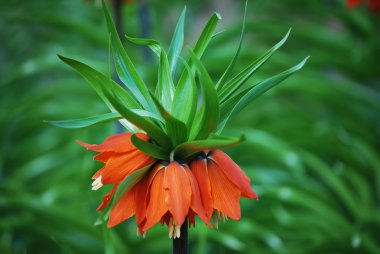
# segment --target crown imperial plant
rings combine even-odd
[[[110,136],[100,145],[77,142],[84,147],[98,153],[93,159],[105,164],[94,174],[92,189],[97,190],[104,185],[113,185],[111,191],[106,195],[97,210],[107,209],[108,226],[113,227],[135,215],[139,235],[144,235],[156,223],[167,224],[170,238],[187,238],[187,227],[196,224],[196,215],[211,228],[218,227],[218,220],[232,219],[237,220],[241,219],[240,198],[259,199],[251,187],[251,181],[236,163],[220,149],[237,145],[245,139],[243,135],[237,138],[220,135],[223,129],[230,119],[255,99],[303,67],[307,58],[291,68],[253,85],[243,85],[287,40],[290,30],[283,39],[236,75],[231,74],[240,51],[245,28],[244,21],[240,40],[235,56],[215,84],[200,60],[213,36],[221,15],[216,13],[212,14],[200,35],[194,47],[188,50],[188,60],[180,56],[184,40],[185,7],[177,23],[169,49],[165,51],[157,41],[149,39],[125,37],[130,41],[137,44],[149,46],[159,60],[157,83],[154,93],[149,90],[135,68],[117,33],[106,5],[102,3],[110,35],[110,40],[116,71],[123,85],[119,85],[109,77],[78,61],[59,55],[60,59],[81,74],[110,109],[110,113],[81,119],[58,121],[49,121],[54,125],[66,128],[79,128],[114,121],[118,121],[126,128],[126,132]],[[181,236],[181,232],[185,232],[186,236]]]

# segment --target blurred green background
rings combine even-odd
[[[247,141],[241,145],[227,150],[252,179],[253,187],[260,196],[260,201],[242,200],[242,218],[240,222],[230,221],[220,225],[219,230],[210,230],[200,223],[190,231],[190,253],[380,253],[380,15],[368,12],[366,5],[354,10],[346,8],[343,0],[312,0],[308,1],[286,0],[250,0],[248,12],[247,31],[236,72],[258,57],[283,37],[291,26],[291,37],[282,49],[252,78],[251,83],[267,77],[296,64],[307,55],[312,56],[304,69],[265,95],[234,118],[226,132],[236,136],[243,132],[247,135]],[[96,4],[79,0],[61,1],[13,0],[0,3],[0,199],[0,254],[21,253],[171,253],[171,242],[167,235],[167,229],[158,225],[148,232],[146,239],[136,237],[136,227],[133,219],[110,230],[93,224],[98,216],[95,210],[107,188],[94,192],[90,191],[91,175],[102,165],[92,161],[92,153],[86,151],[75,143],[76,138],[91,143],[100,142],[118,129],[113,123],[76,130],[61,129],[42,123],[44,119],[71,119],[109,112],[83,79],[58,59],[56,53],[80,60],[104,72],[108,71],[108,38],[102,11]],[[192,45],[212,11],[219,11],[223,18],[218,30],[224,32],[215,37],[203,60],[214,78],[219,77],[234,54],[238,43],[245,1],[234,0],[184,1],[154,0],[138,1],[122,6],[123,31],[130,36],[148,36],[168,45],[177,19],[184,5],[188,7],[185,45]],[[127,50],[148,84],[155,84],[157,60],[143,48],[126,43]]]

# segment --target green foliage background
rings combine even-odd
[[[304,69],[251,105],[233,120],[226,132],[236,136],[242,132],[246,133],[248,141],[227,151],[242,167],[252,179],[254,188],[260,196],[260,201],[242,200],[243,217],[240,222],[229,221],[220,225],[219,230],[209,230],[199,222],[196,228],[190,230],[190,253],[380,253],[380,64],[380,16],[368,12],[365,6],[356,10],[345,9],[344,1],[256,0],[249,3],[247,32],[236,70],[244,67],[273,45],[292,27],[292,34],[285,46],[252,78],[252,82],[277,73],[298,62],[306,55],[312,56]],[[102,11],[93,4],[80,1],[15,1],[1,1],[0,51],[0,253],[169,253],[172,246],[165,229],[158,225],[149,231],[146,240],[135,236],[135,223],[131,220],[111,230],[93,225],[98,216],[95,210],[105,190],[94,192],[90,190],[90,177],[100,165],[91,160],[91,154],[73,142],[78,139],[93,143],[100,142],[118,129],[115,125],[109,124],[78,130],[59,129],[43,123],[43,119],[64,119],[88,116],[106,112],[105,107],[86,83],[56,57],[57,53],[83,61],[107,73],[108,69],[108,39]],[[224,19],[219,30],[224,32],[215,37],[203,60],[213,77],[219,77],[237,48],[243,10],[244,1],[181,1],[147,0],[150,27],[148,35],[168,45],[176,20],[185,4],[188,8],[186,44],[191,46],[212,11],[219,11]],[[147,83],[155,84],[157,62],[140,47],[126,44],[127,49]],[[123,6],[124,30],[130,36],[140,36],[146,28],[140,21],[140,2]]]

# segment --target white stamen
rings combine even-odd
[[[97,190],[103,186],[102,182],[101,181],[102,176],[100,176],[94,180],[92,184],[92,190]]]
[[[175,225],[175,234],[174,238],[180,238],[180,226],[179,225]]]
[[[169,238],[172,238],[173,237],[174,227],[173,222],[173,218],[170,218],[169,225]]]

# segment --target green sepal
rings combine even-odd
[[[53,121],[47,120],[43,120],[45,122],[58,127],[65,128],[81,128],[90,126],[98,124],[105,123],[121,119],[123,117],[118,113],[108,113],[106,114],[78,119],[64,120]]]
[[[200,109],[197,113],[193,123],[192,130],[191,128],[189,140],[203,139],[216,130],[219,119],[219,102],[216,91],[215,86],[212,80],[207,71],[203,65],[193,52],[189,50],[191,58],[195,65],[200,83],[201,95],[202,100],[201,104]]]
[[[161,115],[165,121],[165,126],[167,135],[168,135],[172,142],[173,147],[187,140],[188,134],[188,130],[186,124],[173,116],[165,110],[165,109],[153,95],[152,97]]]
[[[212,149],[216,149],[232,147],[237,145],[245,140],[245,136],[242,134],[239,138],[223,136],[212,134],[207,139],[203,140],[198,140],[186,142],[177,146],[174,150],[174,158],[186,159],[199,152],[206,150]]]
[[[116,70],[120,79],[127,87],[132,93],[138,101],[142,104],[144,109],[152,112],[156,112],[153,101],[150,96],[149,91],[144,82],[138,73],[133,64],[130,58],[126,52],[119,37],[106,4],[103,0],[103,8],[107,24],[108,29],[111,35],[111,43],[114,59]]]
[[[221,121],[218,127],[218,133],[220,133],[231,116],[237,113],[250,103],[269,90],[284,80],[303,67],[309,57],[307,57],[298,64],[287,70],[281,73],[267,79],[255,85],[244,90],[238,94],[221,104]]]
[[[171,68],[172,77],[173,77],[175,72],[178,60],[178,58],[182,50],[184,39],[184,31],[186,12],[186,6],[185,6],[181,14],[176,26],[175,30],[173,34],[172,40],[169,47],[168,53],[168,57]]]
[[[154,163],[152,163],[136,171],[124,178],[124,180],[120,183],[115,192],[110,206],[110,210],[118,203],[125,193],[135,186],[144,176],[146,176],[149,171]]]
[[[266,61],[270,59],[270,58],[286,41],[291,31],[290,28],[286,35],[274,46],[266,52],[259,58],[249,65],[243,70],[225,84],[220,84],[218,92],[218,95],[222,103],[229,98],[253,75]]]
[[[131,137],[131,142],[141,151],[155,158],[163,160],[168,160],[170,156],[170,150],[166,150],[163,148],[156,145],[152,143],[147,142],[138,138],[134,133]]]

